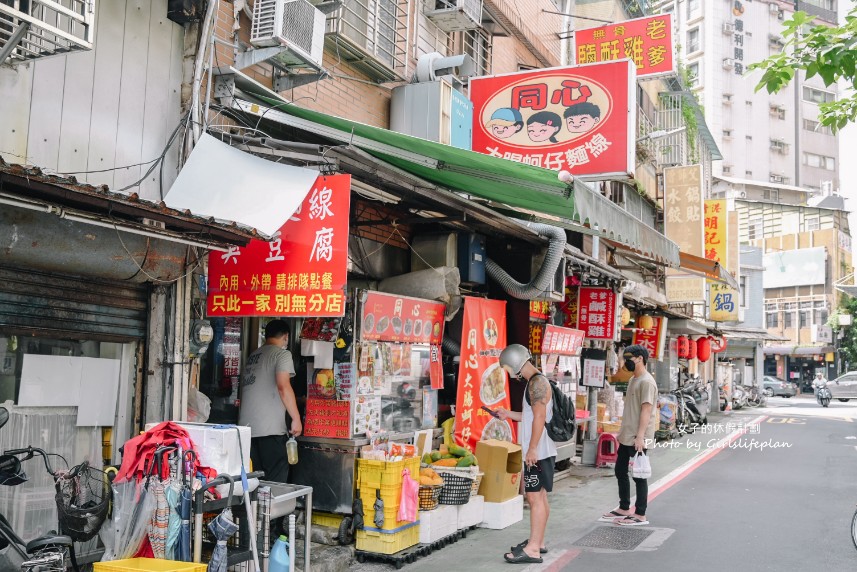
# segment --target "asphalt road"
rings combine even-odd
[[[576,558],[556,569],[571,570],[599,570],[623,568],[655,572],[698,570],[764,571],[822,570],[828,572],[857,570],[857,551],[851,541],[850,524],[857,500],[857,402],[834,402],[825,410],[806,397],[789,399],[773,398],[767,408],[735,412],[727,421],[738,425],[762,414],[769,416],[759,424],[759,434],[746,433],[731,444],[748,448],[726,447],[663,492],[650,504],[649,515],[653,528],[662,529],[664,540],[651,549],[620,552],[599,552],[583,549]],[[703,450],[712,436],[698,434],[686,442],[701,442]],[[750,448],[753,440],[757,443],[779,444],[781,448]]]

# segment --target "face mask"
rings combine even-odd
[[[631,359],[626,359],[624,365],[626,370],[631,372],[635,371],[636,367],[636,366],[635,362]]]

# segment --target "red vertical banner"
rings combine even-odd
[[[481,408],[510,407],[509,385],[507,373],[499,364],[499,355],[506,345],[506,324],[505,301],[466,297],[464,305],[461,351],[456,404],[455,441],[472,452],[478,440],[497,439],[515,442],[515,432],[511,423],[493,418]]]
[[[579,305],[578,316],[578,328],[583,331],[587,339],[604,339],[613,340],[615,331],[616,313],[616,295],[610,288],[588,287],[580,287],[578,301]]]
[[[207,316],[257,316],[338,317],[344,315],[348,257],[347,252],[349,228],[350,175],[319,176],[299,209],[283,225],[270,242],[253,240],[245,247],[231,247],[228,252],[213,252],[209,254]]]
[[[444,385],[444,378],[441,357],[441,349],[439,345],[430,345],[430,380],[432,389],[443,389]]]

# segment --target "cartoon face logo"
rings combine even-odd
[[[565,119],[567,130],[571,133],[585,133],[595,128],[600,121],[601,113],[600,109],[597,105],[587,102],[583,102],[568,107],[563,114]]]
[[[546,141],[553,143],[557,143],[556,135],[559,131],[561,127],[561,118],[556,113],[545,111],[535,113],[527,119],[527,133],[531,141],[539,143]]]
[[[511,108],[501,108],[494,111],[486,126],[495,137],[501,139],[508,139],[523,129],[523,120],[519,110]]]

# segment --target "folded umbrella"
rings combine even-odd
[[[231,508],[227,507],[216,517],[209,523],[208,528],[215,540],[216,544],[209,561],[207,572],[226,572],[227,566],[227,540],[237,532],[240,527],[234,522]],[[234,481],[228,476],[230,483],[229,496],[226,498],[232,498],[234,491]]]

